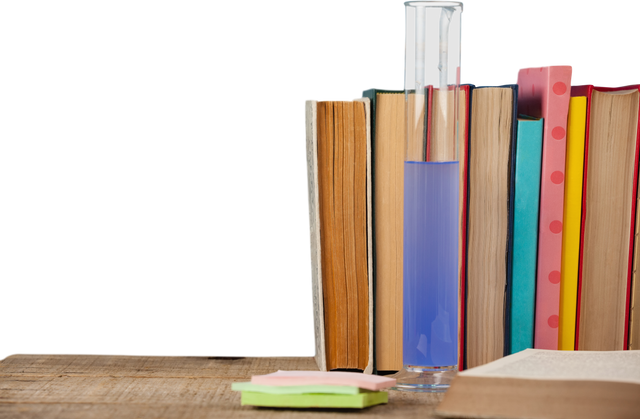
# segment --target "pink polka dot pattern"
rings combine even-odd
[[[561,184],[564,180],[564,176],[562,172],[560,171],[554,171],[551,175],[550,180],[555,184]]]
[[[558,234],[562,232],[562,222],[556,220],[552,222],[551,222],[549,226],[550,231],[555,234]]]
[[[567,91],[567,87],[565,83],[561,82],[556,82],[553,86],[553,92],[557,95],[562,95]]]
[[[550,272],[548,276],[549,281],[553,284],[559,284],[561,279],[561,274],[559,271],[555,270],[551,272]]]
[[[552,130],[552,137],[557,140],[562,140],[565,136],[565,130],[563,127],[557,126]]]
[[[540,186],[540,201],[537,268],[536,281],[536,294],[543,297],[536,299],[534,335],[534,347],[542,349],[558,349],[559,315],[560,299],[562,239],[564,227],[563,220],[562,196],[564,191],[567,126],[567,116],[571,92],[571,66],[553,66],[523,69],[518,73],[519,99],[525,105],[530,106],[532,116],[544,118],[544,130],[542,156],[542,173],[544,173]]]

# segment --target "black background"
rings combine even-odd
[[[9,268],[1,286],[3,321],[0,332],[0,353],[23,349],[116,351],[257,352],[293,353],[310,351],[306,256],[301,179],[301,104],[304,97],[352,97],[365,85],[400,86],[401,32],[401,7],[399,2],[340,2],[274,4],[257,9],[241,4],[205,24],[201,39],[188,38],[199,57],[213,58],[214,64],[194,70],[185,80],[198,87],[199,117],[184,122],[184,132],[164,147],[151,135],[146,143],[116,157],[107,175],[74,181],[68,188],[59,188],[65,167],[59,165],[27,191],[30,213],[24,217],[7,258]],[[575,81],[615,84],[640,80],[637,65],[636,3],[625,2],[590,8],[574,2],[470,2],[465,17],[465,80],[487,83],[511,81],[518,65],[567,61],[576,65]],[[126,163],[122,155],[128,155],[137,169],[115,170]],[[218,33],[221,17],[232,25]]]

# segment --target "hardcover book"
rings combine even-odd
[[[575,350],[575,334],[578,274],[580,243],[580,231],[582,211],[582,194],[584,159],[584,152],[586,121],[586,110],[587,102],[586,97],[571,97],[570,101],[567,131],[566,171],[565,186],[565,193],[561,278],[559,338],[559,350]]]
[[[470,368],[490,362],[503,356],[508,351],[510,304],[512,238],[514,191],[514,174],[515,149],[518,85],[471,88],[471,110],[469,134],[467,245],[465,324],[465,351],[464,368]]]
[[[538,224],[543,121],[542,119],[520,117],[517,122],[518,126],[515,167],[515,191],[513,241],[512,285],[511,292],[510,353],[518,352],[527,348],[533,348],[535,300],[535,279],[537,256]]]
[[[638,284],[640,284],[638,280],[638,249],[640,245],[640,180],[636,186],[636,232],[635,243],[633,247],[633,278],[631,281],[631,288],[632,292],[631,299],[631,306],[629,309],[629,349],[640,349],[640,292],[638,289]]]
[[[540,192],[540,203],[538,247],[534,347],[541,349],[558,349],[558,337],[563,223],[566,138],[567,121],[571,84],[571,66],[552,66],[546,67],[522,69],[518,75],[518,84],[520,91],[518,106],[520,113],[544,119],[542,162]]]
[[[373,369],[373,304],[372,275],[373,271],[372,244],[371,162],[369,100],[365,98],[350,102],[325,102],[307,101],[306,106],[307,151],[314,321],[316,344],[316,360],[320,370],[345,369],[358,369],[370,374]]]
[[[584,178],[582,200],[582,216],[576,327],[576,350],[620,350],[628,348],[629,314],[629,305],[631,290],[636,276],[633,270],[633,257],[634,237],[637,233],[636,212],[639,140],[640,85],[609,88],[589,86],[573,86],[571,95],[587,97]]]
[[[374,303],[374,371],[396,371],[402,368],[403,318],[403,200],[404,181],[403,164],[405,156],[405,102],[404,91],[369,89],[362,94],[371,100],[371,120],[373,213]]]
[[[402,356],[403,276],[403,170],[405,155],[405,91],[370,89],[362,94],[371,99],[373,181],[374,263],[374,307],[375,371],[396,371],[402,368],[403,362]],[[459,95],[459,152],[461,185],[459,200],[459,235],[460,249],[459,253],[460,303],[458,318],[460,322],[459,331],[459,369],[463,367],[464,341],[464,294],[467,204],[467,195],[469,94],[470,85],[461,85]],[[438,132],[440,114],[437,110],[427,111],[427,133]],[[431,89],[428,97],[432,99],[438,92]],[[427,109],[434,108],[427,102]]]

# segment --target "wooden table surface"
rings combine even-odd
[[[70,419],[83,418],[92,419],[112,417],[117,418],[155,419],[246,418],[329,418],[348,415],[356,415],[361,418],[401,417],[406,418],[431,418],[436,405],[442,398],[442,394],[423,394],[389,391],[389,404],[358,410],[320,410],[308,409],[298,410],[263,408],[240,406],[240,393],[231,391],[231,382],[250,380],[251,375],[266,374],[280,370],[318,370],[314,358],[216,358],[194,357],[151,357],[64,355],[14,355],[0,361],[0,418],[20,419],[25,418]]]

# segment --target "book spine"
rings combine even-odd
[[[636,144],[634,162],[633,189],[633,195],[631,217],[631,227],[629,245],[629,262],[627,279],[626,302],[624,336],[624,349],[630,349],[630,339],[631,313],[631,302],[632,285],[634,282],[634,269],[633,271],[634,262],[633,258],[634,254],[634,240],[637,233],[636,217],[638,193],[638,180],[640,157],[640,109],[637,122]],[[639,90],[638,86],[632,86]],[[638,286],[637,281],[634,285]]]
[[[363,103],[365,111],[366,141],[367,145],[366,158],[366,188],[367,192],[366,196],[367,230],[367,250],[368,294],[368,359],[363,373],[372,375],[374,367],[374,347],[375,343],[374,338],[374,280],[375,276],[373,234],[373,187],[372,140],[371,129],[372,125],[371,110],[371,101],[367,98],[355,99]]]
[[[510,265],[512,249],[513,207],[512,191],[514,180],[513,170],[517,124],[516,120],[518,85],[476,88],[471,93],[471,118],[469,126],[469,168],[467,238],[465,322],[465,368],[472,368],[502,357],[509,346],[505,341],[509,338],[508,328],[510,279]]]
[[[508,202],[507,248],[506,269],[505,303],[504,310],[505,326],[504,327],[503,353],[506,357],[510,352],[511,334],[510,326],[511,324],[511,307],[512,303],[511,299],[512,283],[513,249],[513,240],[515,196],[515,181],[516,151],[518,128],[517,117],[518,119],[518,100],[519,88],[516,84],[512,86],[513,92],[511,130],[511,139],[509,151],[509,174],[508,185],[509,189]]]
[[[562,255],[560,307],[559,350],[575,350],[576,312],[577,304],[578,271],[580,247],[580,233],[582,209],[582,194],[587,100],[585,96],[571,98],[570,102],[568,122],[566,164],[565,195],[564,217],[563,222],[564,229]]]
[[[637,289],[640,284],[638,280],[638,258],[640,254],[640,235],[638,231],[640,228],[640,211],[636,211],[636,231],[634,247],[633,273],[632,284],[632,291],[631,300],[629,306],[629,313],[628,318],[629,324],[628,328],[629,332],[627,349],[631,350],[636,350],[640,349],[640,290]]]
[[[579,350],[580,320],[582,287],[584,247],[584,237],[585,223],[587,211],[586,204],[586,197],[587,179],[586,174],[588,170],[589,144],[590,121],[591,111],[591,96],[593,89],[593,85],[586,85],[584,86],[573,86],[571,90],[572,96],[584,96],[587,98],[585,132],[584,159],[583,167],[582,196],[582,211],[580,231],[580,245],[579,254],[578,277],[576,308],[575,345],[574,346],[575,350]]]
[[[541,163],[543,119],[538,120],[519,120],[516,157],[515,198],[513,237],[513,249],[511,315],[511,341],[510,354],[533,347],[534,326],[536,265]]]
[[[466,326],[466,291],[467,237],[468,203],[468,178],[469,144],[470,98],[472,86],[464,85],[460,87],[460,114],[459,118],[462,123],[464,128],[459,132],[461,146],[460,155],[460,166],[461,198],[460,203],[461,209],[460,232],[460,247],[461,251],[460,268],[459,311],[459,339],[458,368],[460,371],[464,370]]]
[[[548,67],[541,72],[546,78],[538,88],[543,90],[542,106],[543,116],[546,116],[543,132],[543,148],[541,178],[540,209],[536,295],[536,309],[534,347],[540,349],[558,349],[558,338],[561,268],[562,237],[563,229],[565,160],[566,148],[566,129],[570,91],[571,67]]]
[[[324,330],[324,318],[322,284],[320,229],[319,195],[318,182],[317,139],[317,101],[306,101],[306,143],[308,186],[308,193],[310,228],[312,283],[312,293],[314,317],[315,359],[320,371],[327,371]]]
[[[376,144],[376,129],[377,97],[378,89],[370,89],[363,92],[363,98],[369,99],[369,132],[371,171],[371,191],[370,198],[372,203],[371,212],[371,226],[372,226],[370,238],[372,243],[371,258],[371,264],[372,268],[369,274],[369,280],[371,288],[371,302],[369,306],[371,311],[371,320],[370,325],[372,333],[372,344],[370,345],[371,359],[371,374],[378,374],[377,357],[377,349],[376,345],[377,339],[377,307],[376,303],[377,287],[377,272],[375,268],[377,263],[376,236],[377,233],[375,228],[376,218],[376,168],[374,163],[376,156],[375,150]]]
[[[424,125],[426,130],[425,135],[426,140],[425,143],[425,161],[430,161],[431,142],[432,132],[432,128],[433,109],[432,105],[433,101],[433,86],[426,86],[427,91],[425,107],[426,118],[426,122]]]
[[[585,262],[585,234],[588,211],[587,200],[589,166],[590,142],[592,95],[595,90],[602,92],[610,92],[640,89],[638,85],[613,88],[605,87],[595,87],[591,85],[572,87],[572,96],[586,96],[587,99],[584,168],[582,199],[582,218],[580,242],[580,248],[576,316],[575,345],[576,350],[585,348],[584,340],[585,328],[583,319],[585,307],[583,299],[584,271],[583,266]],[[638,123],[636,130],[634,153],[634,161],[631,209],[631,215],[628,248],[628,260],[624,311],[623,348],[630,349],[631,309],[631,294],[636,275],[634,267],[637,263],[634,253],[637,237],[638,226],[636,217],[638,192],[638,161],[640,154],[640,123]],[[579,345],[582,337],[583,344]],[[640,114],[636,120],[640,121]]]

